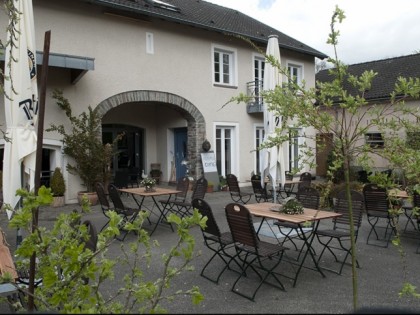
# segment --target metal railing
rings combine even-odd
[[[252,98],[248,101],[247,108],[247,112],[248,114],[255,113],[262,113],[264,108],[263,107],[263,99],[261,95],[262,87],[263,89],[263,84],[262,80],[253,80],[255,81],[248,82],[247,85],[247,96]]]

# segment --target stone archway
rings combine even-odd
[[[177,108],[187,121],[188,135],[188,147],[187,147],[189,159],[196,162],[193,175],[199,175],[203,174],[203,170],[202,166],[200,153],[202,149],[201,146],[205,139],[205,120],[199,109],[190,102],[184,98],[174,94],[160,91],[142,90],[136,90],[121,93],[110,97],[99,103],[97,110],[102,117],[104,115],[110,110],[124,103],[139,102],[149,102],[170,104],[175,106]]]

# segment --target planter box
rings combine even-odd
[[[54,196],[53,199],[53,201],[51,205],[53,207],[61,207],[65,205],[64,198],[64,196]]]

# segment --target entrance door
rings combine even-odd
[[[187,128],[177,128],[175,129],[174,130],[174,142],[175,158],[176,178],[177,182],[179,178],[181,178],[186,175],[186,169],[187,171],[186,165],[182,164],[182,161],[188,159],[187,152]]]

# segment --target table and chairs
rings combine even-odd
[[[157,221],[154,227],[150,233],[150,236],[155,232],[158,226],[164,223],[170,227],[172,231],[174,231],[173,227],[167,220],[167,215],[166,217],[168,203],[160,203],[157,198],[160,197],[167,196],[167,200],[169,201],[172,195],[180,193],[181,191],[175,189],[156,187],[154,187],[153,191],[146,191],[145,187],[134,187],[132,188],[120,188],[118,191],[121,193],[126,193],[132,196],[133,199],[137,205],[137,208],[140,209],[146,208],[152,213],[158,212],[156,214],[158,217]],[[153,204],[151,208],[147,208],[144,203],[146,198],[152,199]],[[153,211],[156,209],[158,211]]]
[[[303,268],[314,270],[320,273],[324,277],[326,276],[318,264],[312,244],[321,221],[341,216],[343,214],[334,212],[314,209],[304,207],[304,214],[286,214],[279,212],[280,206],[278,203],[263,203],[249,204],[245,206],[253,216],[262,218],[256,232],[258,234],[265,221],[271,219],[283,222],[291,223],[296,225],[302,238],[304,248],[302,258],[297,261],[289,261],[292,265],[297,265],[297,269],[294,276],[290,278],[293,280],[293,287],[295,287],[300,273]],[[308,255],[312,262],[313,267],[308,266],[306,262]],[[313,225],[312,230],[308,232],[303,229],[308,225]],[[282,242],[279,239],[279,244]]]
[[[352,190],[350,190],[352,207],[352,215],[350,215],[349,208],[349,203],[347,197],[347,192],[344,190],[337,193],[333,207],[335,213],[341,214],[341,216],[332,218],[331,226],[319,229],[315,232],[318,242],[322,245],[323,249],[318,256],[318,263],[321,268],[341,275],[344,266],[347,262],[348,257],[351,257],[352,253],[351,246],[351,236],[350,229],[352,223],[354,228],[354,242],[356,243],[361,226],[364,210],[364,198],[362,193]],[[335,262],[340,264],[339,270],[320,265],[321,260],[328,251],[334,258]],[[336,253],[340,251],[344,251],[345,255],[340,262]],[[359,268],[359,263],[356,258],[356,267]]]
[[[398,213],[390,212],[389,209],[391,204],[387,189],[379,186],[373,183],[364,184],[363,193],[365,204],[365,208],[370,229],[369,233],[367,237],[366,244],[383,247],[387,248],[392,236],[397,234],[396,224],[399,216]],[[372,232],[378,242],[369,242],[372,235]],[[383,231],[382,237],[380,237],[380,231]]]

